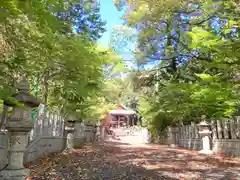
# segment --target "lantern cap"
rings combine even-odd
[[[32,107],[38,107],[40,104],[39,100],[37,100],[34,96],[29,93],[29,84],[25,77],[17,84],[16,88],[18,89],[18,93],[15,94],[11,97],[13,98],[19,102],[22,103],[27,106]],[[4,100],[4,104],[8,106],[16,106],[17,104],[17,103],[10,100]]]

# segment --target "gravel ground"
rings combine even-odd
[[[76,149],[69,153],[62,153],[43,158],[36,162],[28,165],[31,170],[31,176],[27,179],[38,180],[97,180],[151,180],[162,180],[166,179],[173,180],[217,180],[221,179],[226,180],[240,180],[240,162],[238,159],[226,158],[215,156],[207,156],[198,154],[196,151],[191,151],[180,149],[171,149],[165,146],[155,145],[139,145],[114,141],[107,141],[109,142],[94,144],[95,145],[90,144],[81,149]]]

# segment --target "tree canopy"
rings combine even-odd
[[[190,1],[160,0],[156,1],[144,0],[119,0],[115,1],[117,8],[125,11],[123,18],[125,22],[124,26],[115,27],[111,35],[110,49],[106,49],[97,45],[96,41],[105,30],[105,24],[99,13],[99,4],[89,0],[83,1],[58,1],[54,0],[40,1],[26,1],[4,0],[0,2],[1,11],[0,28],[1,33],[0,40],[0,64],[1,68],[0,77],[0,99],[7,99],[17,90],[13,89],[20,76],[26,76],[31,84],[31,91],[45,104],[66,114],[74,113],[81,118],[89,117],[94,118],[99,118],[118,103],[124,103],[131,107],[135,107],[145,119],[145,123],[153,127],[163,128],[171,124],[189,123],[191,121],[199,122],[201,115],[206,115],[208,120],[212,118],[218,119],[225,118],[238,114],[239,100],[239,76],[240,44],[239,35],[240,31],[239,24],[240,17],[239,10],[239,1],[234,0],[222,1],[202,0]]]
[[[1,11],[0,36],[1,50],[0,64],[1,68],[0,77],[0,99],[4,99],[8,98],[16,91],[15,86],[19,78],[23,76],[27,77],[31,86],[31,91],[40,99],[42,103],[53,109],[65,114],[74,113],[81,118],[85,118],[90,107],[96,104],[104,86],[104,80],[106,77],[104,70],[104,66],[114,66],[121,63],[121,59],[110,49],[103,48],[96,44],[96,40],[101,37],[101,34],[105,31],[103,22],[100,17],[98,4],[91,3],[91,1],[84,1],[84,3],[77,1],[25,1],[5,0],[0,2]],[[87,4],[93,6],[92,10]]]
[[[239,23],[240,18],[239,11],[239,1],[232,0],[226,1],[203,1],[199,0],[193,1],[182,0],[184,1],[164,0],[155,1],[141,0],[120,0],[115,2],[118,9],[127,9],[123,18],[128,26],[137,30],[138,38],[137,42],[138,46],[133,52],[135,60],[151,67],[145,70],[141,68],[136,73],[135,84],[138,84],[140,94],[140,110],[145,119],[147,124],[162,128],[170,124],[188,123],[191,121],[199,122],[201,115],[206,115],[208,120],[212,118],[219,119],[230,117],[238,113],[239,99],[239,94],[238,90],[239,82],[239,76],[240,48],[239,34],[240,32]],[[127,41],[122,36],[118,41]]]

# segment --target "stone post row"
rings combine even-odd
[[[200,153],[207,154],[212,154],[213,152],[211,149],[212,140],[211,136],[212,132],[210,129],[211,129],[211,125],[207,122],[204,120],[199,124],[197,125],[199,130],[199,134],[202,140],[202,149],[200,152]],[[174,147],[173,148],[178,146],[177,137],[178,139],[177,135],[179,130],[179,128],[173,127],[169,127],[168,130],[168,143],[170,147]],[[186,134],[186,131],[189,128],[185,128],[183,129],[185,132],[181,133],[184,134]],[[189,138],[188,136],[184,136],[184,138]],[[195,138],[198,138],[195,133]],[[193,128],[196,129],[197,129],[197,127]],[[192,125],[193,127],[193,124]]]

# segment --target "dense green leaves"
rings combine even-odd
[[[137,0],[129,1],[125,1],[116,1],[117,6],[122,6],[127,4],[130,9],[124,17],[129,26],[134,27],[138,30],[138,44],[139,52],[143,53],[142,58],[145,59],[144,63],[155,62],[156,66],[144,71],[140,71],[138,77],[140,82],[139,91],[141,95],[140,107],[141,113],[145,119],[145,123],[152,127],[163,128],[170,124],[188,123],[191,121],[199,122],[201,115],[206,115],[208,119],[213,118],[231,117],[237,110],[240,102],[238,88],[239,90],[239,64],[240,60],[239,25],[239,2],[234,0],[224,1],[174,1],[170,0],[160,1]]]
[[[77,22],[76,17],[81,19],[82,14],[70,14],[70,17],[64,19],[56,14],[73,10],[74,5],[79,6],[79,1],[48,0],[46,1],[25,1],[5,0],[0,3],[1,10],[0,29],[0,65],[1,69],[0,76],[0,99],[5,99],[10,97],[15,90],[16,83],[21,76],[26,76],[30,82],[31,88],[31,92],[38,90],[38,97],[42,103],[47,105],[52,108],[65,114],[75,114],[80,118],[84,118],[88,116],[101,116],[93,111],[93,107],[98,103],[101,107],[104,103],[97,97],[102,97],[102,89],[106,75],[103,68],[107,66],[121,64],[121,59],[110,50],[102,48],[96,45],[94,41],[89,40],[89,36],[96,40],[104,30],[104,23],[98,22],[97,27],[93,31],[85,31],[77,34],[72,31]],[[99,21],[99,11],[92,12],[88,7],[87,13],[85,10],[85,17],[88,17],[86,21],[80,23],[86,23]]]

